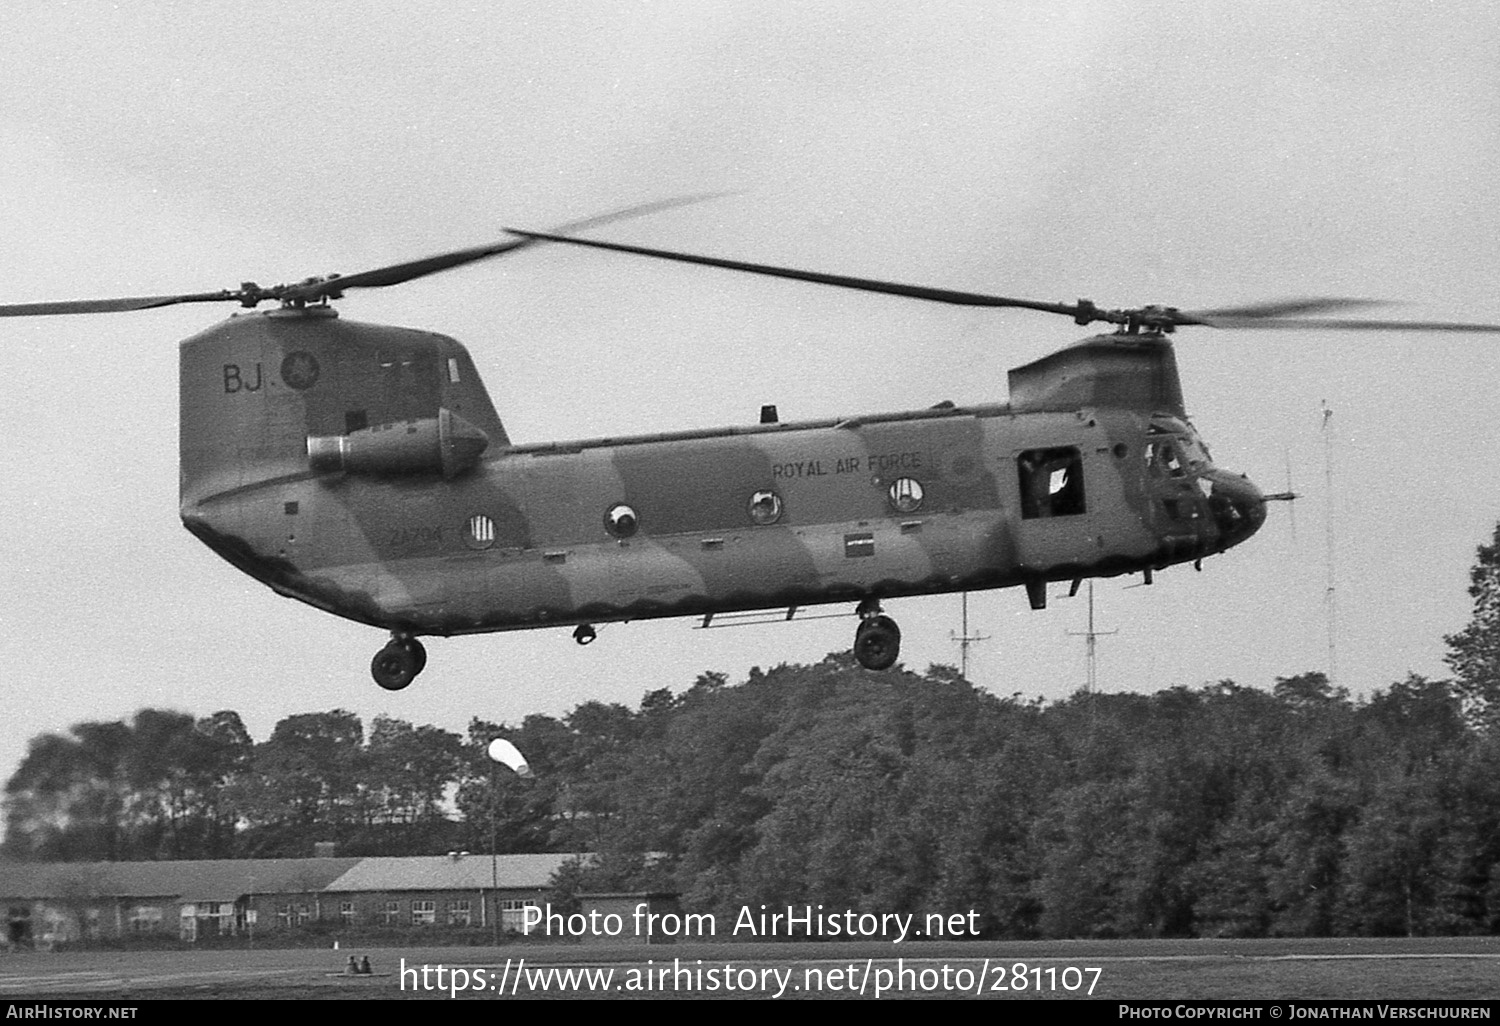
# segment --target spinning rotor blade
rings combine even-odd
[[[1164,307],[1147,307],[1131,310],[1104,310],[1085,299],[1074,303],[1053,303],[844,276],[574,237],[560,232],[542,233],[507,227],[506,231],[529,240],[559,242],[796,280],[959,305],[998,308],[1019,308],[1066,315],[1082,326],[1097,321],[1126,325],[1156,327],[1168,330],[1180,325],[1218,325],[1220,318],[1253,323],[1294,313],[1308,313],[1378,304],[1379,301],[1336,298],[1311,298],[1262,303],[1200,312],[1186,312]]]
[[[510,239],[494,243],[435,255],[420,259],[328,279],[289,286],[279,298],[294,300],[312,300],[324,297],[338,298],[341,293],[350,288],[381,287],[402,283],[535,244],[531,239]],[[560,233],[577,231],[722,196],[723,193],[693,195],[637,205],[575,221],[554,229]]]
[[[558,232],[546,233],[506,227],[507,232],[530,241],[550,241],[834,286],[967,306],[1028,309],[1070,316],[1079,326],[1102,320],[1131,329],[1145,328],[1169,332],[1180,326],[1298,330],[1341,329],[1345,330],[1400,331],[1500,332],[1500,325],[1348,319],[1295,318],[1287,315],[1325,312],[1385,304],[1382,300],[1324,297],[1299,298],[1196,311],[1157,306],[1111,310],[1102,309],[1086,299],[1071,303],[1052,303],[830,274],[576,237]]]
[[[250,308],[267,299],[293,303],[339,298],[349,288],[388,287],[534,244],[533,240],[513,238],[491,244],[458,250],[348,275],[309,279],[300,283],[263,288],[252,282],[242,284],[238,289],[184,294],[0,305],[0,317],[38,316],[126,312],[188,303],[235,302]],[[576,231],[710,199],[723,193],[692,195],[632,206],[572,222],[555,229],[559,232]]]
[[[185,303],[233,301],[240,298],[241,293],[228,291],[221,292],[95,300],[64,301],[41,303],[0,305],[0,317],[122,312],[149,309]]]
[[[1203,321],[1205,325],[1218,328],[1275,330],[1335,330],[1494,333],[1500,332],[1500,325],[1458,322],[1304,318],[1284,319],[1247,319],[1226,318]]]
[[[560,242],[659,258],[829,285],[961,305],[992,307],[1017,307],[1076,316],[1080,307],[1069,304],[1057,304],[972,293],[793,269],[573,237],[559,233],[546,233],[507,228],[508,232],[528,240]]]
[[[1221,320],[1247,320],[1284,317],[1295,314],[1316,313],[1368,306],[1389,305],[1386,301],[1376,300],[1340,298],[1300,298],[1228,307],[1184,312],[1184,317],[1191,317],[1198,323],[1212,325]]]

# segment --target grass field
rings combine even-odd
[[[688,943],[658,946],[509,945],[501,948],[418,948],[157,952],[22,953],[0,957],[0,999],[55,999],[254,998],[498,1000],[547,997],[833,998],[1066,999],[1413,999],[1488,1000],[1500,998],[1500,938],[1438,939],[1399,940],[1155,941],[884,943]],[[341,975],[350,954],[371,957],[371,977]]]

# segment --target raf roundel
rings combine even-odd
[[[320,368],[318,362],[312,354],[304,351],[295,351],[286,355],[281,364],[280,375],[283,382],[295,390],[304,391],[314,386],[320,377]]]

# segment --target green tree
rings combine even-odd
[[[429,725],[413,726],[410,722],[379,715],[372,722],[362,764],[373,827],[362,847],[388,854],[428,854],[433,844],[448,844],[448,818],[443,804],[448,790],[458,782],[464,761],[464,741],[459,735]]]
[[[24,857],[76,859],[140,859],[226,856],[232,852],[236,814],[226,803],[226,789],[241,770],[249,743],[235,713],[221,713],[200,722],[181,712],[145,709],[126,721],[79,723],[67,735],[47,734],[34,739],[23,762],[6,786],[8,817],[7,853]]]
[[[363,727],[358,715],[338,709],[327,712],[295,714],[278,721],[269,740],[254,746],[252,770],[236,793],[236,800],[254,825],[246,840],[249,854],[268,857],[308,855],[313,841],[346,841],[369,822],[370,806],[365,790]]]
[[[1345,882],[1336,908],[1339,934],[1408,937],[1433,934],[1442,918],[1437,903],[1443,884],[1433,867],[1445,828],[1444,800],[1439,775],[1430,770],[1417,775],[1391,774],[1380,781],[1371,800],[1360,810],[1358,821],[1346,832]]]
[[[1455,687],[1473,722],[1492,728],[1500,718],[1500,524],[1491,542],[1478,548],[1476,560],[1470,571],[1469,594],[1474,603],[1470,622],[1460,632],[1444,637],[1449,650],[1445,660],[1455,675]]]

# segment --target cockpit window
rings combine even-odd
[[[1086,512],[1082,460],[1079,449],[1074,447],[1025,450],[1017,458],[1022,518],[1027,519],[1079,515]]]
[[[1212,461],[1207,448],[1191,424],[1176,417],[1157,415],[1151,419],[1148,429],[1148,440],[1144,452],[1147,467],[1168,476],[1181,476],[1201,470],[1204,465],[1211,465]]]
[[[1158,438],[1146,444],[1145,451],[1145,461],[1149,470],[1164,476],[1182,477],[1186,472],[1182,455],[1174,441]]]

